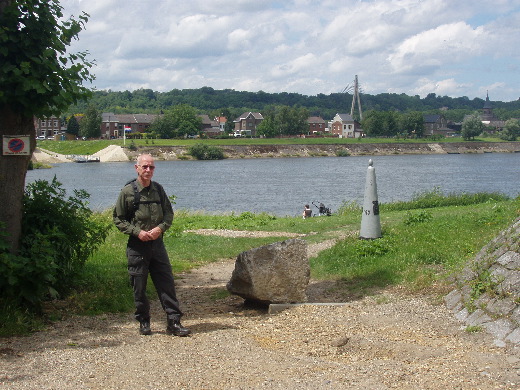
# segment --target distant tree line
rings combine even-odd
[[[424,122],[424,118],[422,113],[418,111],[411,111],[404,113],[400,113],[396,111],[384,111],[370,110],[365,113],[365,116],[361,123],[363,129],[366,135],[370,137],[399,137],[401,136],[405,138],[410,137],[422,137],[425,129]]]
[[[309,111],[305,108],[295,106],[291,107],[287,106],[270,106],[265,108],[263,114],[264,120],[257,126],[257,134],[265,137],[290,136],[305,134],[308,132],[309,128],[307,121],[309,117]]]
[[[387,137],[418,138],[423,137],[425,128],[423,112],[415,111],[410,111],[403,113],[392,111],[381,111],[371,110],[366,112],[364,118],[361,122],[361,126],[366,135],[370,137]],[[461,137],[466,140],[472,140],[479,136],[489,133],[495,133],[494,127],[487,127],[482,121],[478,111],[474,111],[473,113],[466,115],[462,122]],[[497,134],[499,138],[508,141],[515,141],[520,135],[520,123],[518,119],[510,118],[505,122],[505,126]]]
[[[161,113],[150,126],[148,136],[155,138],[180,138],[201,135],[202,122],[198,114],[204,113],[211,117],[222,116],[227,117],[226,132],[230,134],[233,130],[233,120],[248,111],[261,112],[264,119],[257,129],[257,135],[268,137],[285,136],[304,134],[308,131],[308,116],[320,116],[326,120],[332,119],[337,113],[348,113],[347,107],[351,105],[352,95],[340,94],[309,96],[292,93],[239,92],[231,90],[218,91],[208,87],[198,89],[188,90],[178,90],[162,93],[142,89],[131,92],[116,92],[96,91],[86,105],[78,104],[73,109],[83,114],[83,118],[78,127],[73,115],[69,116],[68,133],[87,138],[96,138],[100,136],[101,112]],[[442,114],[449,121],[462,123],[461,137],[470,140],[488,131],[492,133],[494,129],[487,129],[480,119],[479,114],[485,103],[484,99],[477,99],[440,97],[430,93],[424,100],[417,96],[410,97],[403,94],[361,95],[364,114],[362,121],[354,112],[354,117],[359,120],[366,135],[370,137],[396,137],[411,138],[422,137],[425,129],[424,114]],[[516,118],[520,118],[520,101],[505,103],[493,101],[493,112],[497,119],[507,121],[505,127],[499,134],[500,138],[511,141],[516,140],[520,135],[520,124]]]
[[[263,112],[270,107],[276,106],[303,107],[312,116],[320,116],[327,120],[333,118],[336,113],[350,113],[353,95],[346,93],[319,94],[311,96],[285,92],[277,93],[237,91],[231,89],[217,90],[210,87],[204,87],[197,89],[174,89],[168,92],[157,92],[150,89],[140,89],[133,91],[94,91],[92,97],[87,101],[81,102],[71,107],[69,114],[86,112],[89,105],[95,105],[100,112],[113,112],[117,114],[130,113],[160,113],[175,106],[183,104],[193,107],[200,113],[217,116],[223,114],[229,118],[234,119],[244,112]],[[467,97],[452,98],[447,96],[438,96],[433,92],[423,98],[394,93],[382,93],[377,95],[361,94],[362,111],[393,111],[403,113],[417,111],[426,114],[442,113],[450,121],[461,122],[465,116],[483,108],[486,99],[476,98],[471,100]],[[510,102],[492,101],[493,111],[497,118],[503,120],[520,117],[520,100]]]

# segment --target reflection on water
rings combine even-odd
[[[361,204],[363,200],[366,175],[369,158],[374,161],[379,201],[383,203],[395,200],[409,200],[413,194],[438,188],[447,193],[501,192],[510,196],[519,196],[520,168],[520,153],[485,154],[374,156],[302,158],[250,159],[207,161],[157,161],[154,179],[161,183],[169,195],[177,195],[175,209],[203,210],[209,212],[265,212],[277,215],[300,215],[304,204],[314,201],[322,202],[334,211],[345,201],[356,201]],[[133,163],[100,163],[84,164],[68,163],[56,164],[54,168],[28,171],[26,183],[39,179],[51,180],[55,174],[70,195],[73,189],[84,189],[91,194],[91,207],[97,211],[112,207],[122,186],[135,175]]]

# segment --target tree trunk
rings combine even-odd
[[[22,202],[25,185],[25,179],[29,161],[35,148],[35,134],[34,121],[32,117],[27,117],[19,113],[14,112],[10,106],[0,106],[0,135],[2,135],[2,153],[0,156],[0,197],[2,204],[0,208],[0,222],[4,222],[6,230],[9,235],[7,238],[11,246],[11,253],[17,253],[19,246],[21,232]],[[15,135],[22,135],[30,137],[30,155],[4,155],[3,136],[13,136]]]
[[[13,1],[11,0],[0,0],[0,12],[1,14],[5,7],[6,7]]]

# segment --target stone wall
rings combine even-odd
[[[339,154],[356,156],[367,155],[371,156],[378,155],[429,154],[495,153],[509,153],[520,152],[520,142],[465,142],[443,143],[404,143],[356,143],[303,145],[299,144],[277,145],[225,145],[219,146],[223,151],[226,157],[232,159],[244,158],[289,157],[333,157]],[[156,159],[165,160],[192,159],[187,153],[189,147],[181,146],[139,146],[137,151],[124,150],[132,160],[138,153],[151,153]]]
[[[504,231],[481,250],[473,260],[467,264],[463,271],[456,279],[456,287],[445,299],[447,307],[454,313],[455,317],[466,325],[468,330],[485,330],[492,334],[495,340],[495,344],[502,347],[509,343],[520,347],[520,218],[518,218],[513,225]]]

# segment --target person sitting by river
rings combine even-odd
[[[307,203],[304,208],[303,214],[302,215],[304,219],[308,218],[312,216],[312,210],[311,210],[309,205]]]

